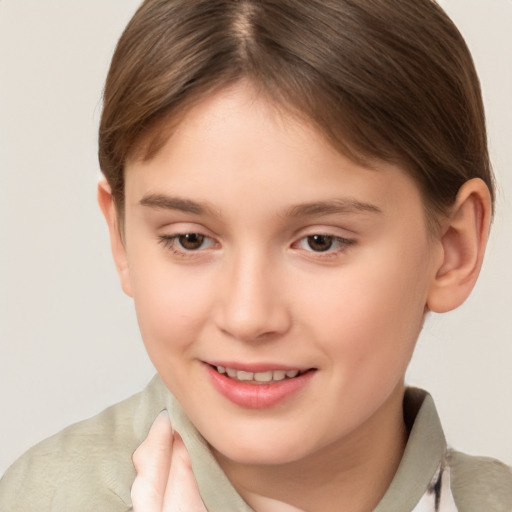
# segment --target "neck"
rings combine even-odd
[[[403,419],[402,405],[404,388],[400,384],[388,400],[367,422],[345,437],[300,460],[280,465],[247,465],[233,462],[214,450],[215,456],[224,471],[244,500],[257,512],[332,512],[342,510],[349,512],[368,512],[374,509],[388,488],[401,460],[407,439],[407,433]]]

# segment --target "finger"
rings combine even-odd
[[[175,431],[169,476],[165,496],[163,512],[207,512],[199,493],[198,487],[192,471],[191,464],[188,452],[180,435]]]
[[[137,474],[132,486],[131,494],[133,507],[135,512],[160,512],[163,505],[165,490],[169,474],[172,453],[173,435],[170,419],[167,411],[162,411],[156,419],[151,427],[147,437],[134,453],[132,458]]]

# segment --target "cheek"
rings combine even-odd
[[[404,373],[423,323],[427,284],[427,280],[423,278],[425,261],[420,248],[410,247],[400,252],[391,248],[374,251],[379,257],[362,255],[359,261],[342,269],[325,283],[324,292],[317,292],[310,302],[309,308],[304,310],[321,330],[322,350],[333,360],[339,361],[344,367],[344,378],[348,380],[368,379],[372,372],[384,377],[388,372],[391,377]]]
[[[185,269],[172,265],[168,262],[141,258],[132,266],[138,270],[132,273],[132,287],[137,316],[143,340],[151,359],[157,368],[168,361],[170,356],[184,353],[191,347],[199,332],[208,320],[211,300],[210,293],[206,285],[209,281],[204,279],[197,273],[191,273],[189,269]]]

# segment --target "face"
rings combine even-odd
[[[404,374],[422,325],[429,289],[436,267],[419,191],[410,178],[398,168],[380,163],[371,169],[358,166],[332,148],[315,129],[272,107],[247,86],[240,85],[210,97],[190,110],[161,151],[150,162],[133,161],[127,165],[124,235],[126,270],[122,275],[124,290],[134,298],[142,337],[158,373],[207,441],[228,459],[248,463],[293,462],[346,439],[388,408],[393,395],[400,401]]]

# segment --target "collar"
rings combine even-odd
[[[403,407],[405,423],[410,433],[405,450],[397,471],[387,491],[373,512],[410,512],[421,499],[446,455],[446,441],[432,397],[426,392],[417,388],[407,388],[404,397]],[[169,411],[173,424],[182,436],[189,453],[201,496],[208,510],[212,512],[223,512],[227,510],[237,510],[237,512],[254,512],[239,495],[221,469],[211,452],[206,441],[192,424],[177,402],[167,389],[159,377],[155,376],[147,389],[152,399],[143,401],[136,416],[135,429],[141,442],[146,436],[152,422],[160,411],[165,408]]]
[[[403,406],[405,423],[410,433],[406,447],[401,461],[393,479],[385,494],[373,512],[410,512],[421,499],[446,455],[447,447],[445,438],[437,412],[432,397],[426,391],[416,388],[407,388],[405,393]]]

